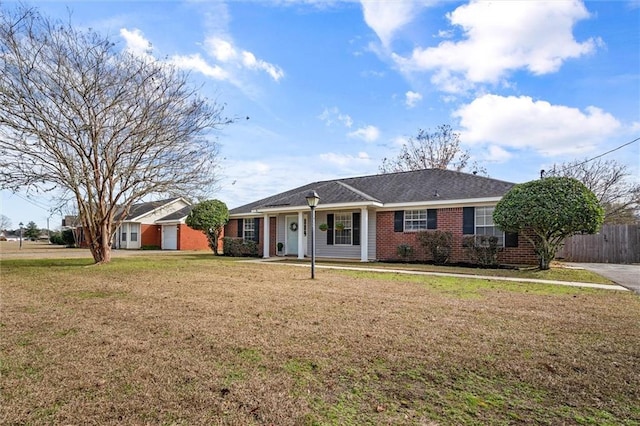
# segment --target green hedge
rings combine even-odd
[[[229,237],[225,237],[223,240],[223,253],[225,256],[238,257],[259,257],[258,250],[258,246],[255,241],[247,240],[240,238]]]

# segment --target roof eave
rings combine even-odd
[[[254,216],[257,214],[268,214],[291,213],[302,211],[306,211],[310,209],[308,205],[299,205],[297,206],[261,207],[253,209],[249,212],[233,214],[229,217],[237,217]],[[320,204],[316,207],[316,211],[323,210],[349,209],[367,207],[383,207],[382,203],[375,201],[362,201],[358,202],[333,203],[325,204]]]
[[[431,206],[438,208],[445,208],[469,206],[476,206],[491,205],[495,204],[502,199],[502,196],[496,196],[492,197],[483,197],[473,198],[441,200],[419,201],[413,202],[391,203],[387,203],[379,210],[396,210],[420,207]]]

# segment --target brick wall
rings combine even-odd
[[[153,224],[141,224],[141,247],[146,246],[154,246],[161,247],[161,226]]]
[[[277,218],[271,216],[269,224],[269,230],[270,234],[269,239],[269,256],[276,256],[277,254],[276,240],[277,236]]]
[[[224,230],[224,235],[228,236],[229,237],[238,237],[238,223],[239,219],[230,219],[228,223],[225,225]]]
[[[539,262],[530,242],[520,233],[518,236],[518,247],[512,247],[506,248],[498,253],[498,262],[505,264],[522,264],[537,265]],[[524,231],[528,236],[533,237],[534,234],[530,231]]]
[[[397,251],[400,244],[409,244],[413,249],[413,255],[407,260],[416,261],[432,261],[431,254],[424,249],[418,240],[416,232],[394,232],[394,211],[385,211],[377,213],[376,222],[376,256],[378,260],[402,260]],[[471,262],[462,245],[463,236],[462,232],[463,220],[463,208],[444,208],[437,211],[437,230],[451,232],[453,236],[452,252],[450,262],[454,263],[463,262]],[[522,235],[520,235],[518,247],[501,249],[498,255],[498,262],[508,264],[537,264],[537,259],[531,246]]]
[[[180,224],[178,227],[178,237],[177,250],[210,250],[207,238],[203,232],[199,230],[195,230],[184,224]],[[222,252],[222,236],[218,242],[218,250]]]

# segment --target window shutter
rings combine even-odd
[[[255,218],[254,221],[254,241],[257,243],[259,243],[260,237],[260,218]]]
[[[243,238],[244,223],[244,219],[238,219],[237,222],[238,226],[237,233],[237,237]]]
[[[360,245],[361,235],[360,236],[361,230],[361,213],[357,212],[352,214],[352,244],[358,246],[356,245]]]
[[[334,224],[334,214],[327,214],[327,228],[328,226],[327,233],[327,245],[333,245],[334,241],[334,236],[333,232]]]
[[[427,212],[427,229],[437,229],[437,209],[428,209]]]
[[[475,207],[463,207],[463,235],[473,235],[475,232]]]
[[[395,211],[394,214],[394,232],[403,232],[404,228],[404,211]]]
[[[505,235],[505,247],[518,247],[518,233],[516,232],[506,232]]]

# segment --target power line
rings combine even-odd
[[[51,211],[51,209],[50,208],[38,203],[31,199],[27,197],[24,197],[17,193],[13,193],[12,195],[14,195],[23,200],[29,203],[50,213]]]
[[[636,142],[640,140],[640,136],[638,138],[623,144],[615,148],[596,156],[586,160],[580,163],[565,167],[561,171],[565,171],[582,165],[602,157],[623,148]]]

